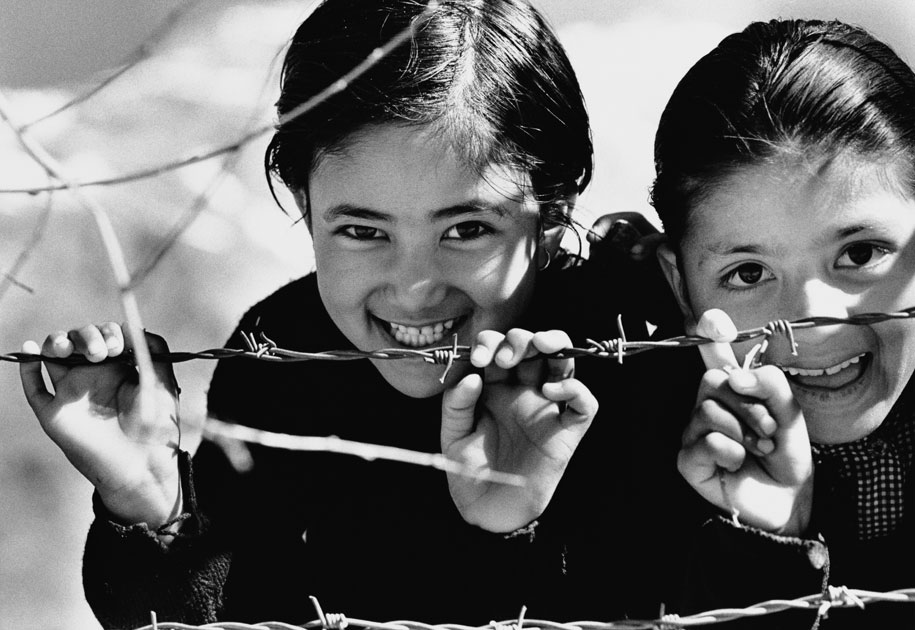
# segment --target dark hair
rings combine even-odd
[[[683,238],[691,209],[726,176],[742,167],[789,155],[831,158],[845,151],[871,159],[901,159],[911,167],[905,175],[909,193],[915,193],[915,74],[890,48],[861,29],[836,21],[777,20],[753,23],[740,33],[732,34],[694,65],[679,83],[662,114],[655,141],[656,178],[651,193],[652,202],[675,249]]]
[[[355,132],[377,124],[429,125],[472,167],[481,170],[491,164],[518,167],[530,174],[533,189],[545,210],[562,206],[585,188],[591,178],[593,149],[588,118],[577,79],[561,44],[539,13],[524,0],[439,0],[418,26],[412,41],[399,47],[326,103],[278,128],[266,151],[265,164],[269,182],[273,173],[291,189],[304,191],[307,202],[308,179],[323,153],[343,145]],[[427,3],[420,0],[324,0],[299,27],[286,54],[277,109],[280,117],[337,80],[422,15]]]

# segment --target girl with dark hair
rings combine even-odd
[[[317,272],[287,285],[249,310],[227,344],[242,349],[244,334],[265,333],[284,349],[307,350],[441,347],[456,342],[474,346],[470,363],[455,362],[442,383],[442,367],[411,361],[353,361],[328,367],[317,361],[286,366],[238,359],[219,362],[207,396],[210,415],[271,432],[341,438],[443,454],[476,469],[518,473],[528,482],[522,489],[386,462],[368,462],[326,453],[299,454],[251,446],[247,470],[238,473],[215,443],[205,441],[192,458],[178,447],[177,386],[168,367],[158,366],[162,416],[147,426],[136,411],[136,372],[122,363],[73,368],[47,364],[55,394],[46,390],[38,363],[22,366],[26,394],[43,427],[98,490],[83,568],[87,599],[106,627],[145,626],[153,609],[161,621],[284,620],[299,622],[314,616],[311,594],[327,609],[375,620],[397,618],[484,623],[493,618],[516,616],[522,605],[537,602],[543,614],[573,614],[562,594],[565,587],[566,516],[545,511],[571,456],[596,412],[596,399],[574,376],[571,359],[520,361],[570,345],[565,332],[526,333],[563,326],[550,316],[551,286],[561,285],[567,256],[559,247],[576,198],[590,181],[592,150],[588,120],[577,80],[555,35],[526,0],[324,0],[299,27],[286,53],[278,112],[283,119],[266,153],[266,168],[290,189],[312,236]],[[125,341],[119,325],[107,324],[49,335],[41,351],[51,356],[84,355],[94,362],[122,353]],[[336,81],[412,24],[413,36],[332,98],[302,115],[289,118],[290,112]],[[153,350],[164,350],[163,340],[150,337]]]
[[[690,330],[726,343],[736,330],[813,316],[844,318],[868,312],[899,312],[915,303],[915,73],[886,46],[861,29],[838,22],[789,20],[755,24],[725,39],[690,70],[676,88],[662,116],[656,138],[653,201],[670,239],[659,255]],[[767,348],[752,348],[754,341],[701,347],[707,368],[690,425],[684,433],[678,464],[683,476],[703,498],[729,515],[706,526],[699,561],[712,581],[693,580],[684,596],[694,611],[721,604],[735,606],[814,593],[829,585],[882,591],[915,586],[915,486],[912,478],[915,447],[915,327],[907,320],[894,320],[855,326],[837,325],[801,329],[770,339]],[[915,612],[911,605],[869,604],[864,610],[832,610],[822,627],[913,627]],[[821,621],[813,611],[759,620],[765,627],[783,627],[796,614],[802,628]],[[728,589],[717,576],[740,574]]]

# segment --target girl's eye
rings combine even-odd
[[[878,265],[891,253],[889,249],[870,243],[855,243],[846,248],[839,258],[836,263],[837,268],[855,269],[862,268],[871,268]]]
[[[364,241],[380,239],[386,236],[380,229],[368,226],[358,225],[346,225],[339,228],[336,232],[354,240]]]
[[[724,279],[724,283],[727,288],[736,289],[752,288],[775,277],[763,266],[757,263],[744,263],[727,273]]]
[[[469,221],[457,224],[448,229],[444,234],[442,238],[452,240],[473,240],[491,234],[494,230],[489,226],[483,223],[475,221]]]

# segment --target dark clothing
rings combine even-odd
[[[205,622],[282,620],[299,624],[317,617],[308,595],[316,596],[324,610],[373,621],[403,620],[476,624],[517,617],[524,604],[530,617],[560,620],[655,615],[670,573],[664,566],[682,546],[674,543],[680,517],[688,513],[675,505],[666,484],[681,483],[674,467],[680,431],[695,392],[695,357],[689,358],[690,371],[651,367],[647,352],[618,365],[616,361],[582,358],[576,364],[577,372],[603,404],[546,512],[527,528],[509,535],[492,534],[464,522],[451,500],[443,471],[384,461],[366,461],[347,455],[285,451],[249,445],[254,467],[245,474],[236,474],[216,443],[203,441],[190,466],[183,462],[189,518],[178,538],[165,550],[139,526],[121,527],[109,522],[100,503],[85,552],[84,577],[88,600],[104,626],[135,627],[148,623],[151,608],[161,621]],[[209,412],[216,418],[274,432],[339,438],[438,453],[442,397],[412,399],[391,388],[368,360],[329,363],[316,361],[280,365],[245,359],[228,359],[218,364],[209,390]],[[598,264],[540,274],[530,318],[518,324],[531,329],[564,328],[578,348],[587,338],[615,338],[617,307],[633,305],[624,320],[630,340],[645,334],[636,286],[656,296],[664,284],[647,287],[639,272],[608,277]],[[310,351],[353,348],[324,311],[313,274],[281,289],[246,313],[228,346],[243,347],[240,332],[265,332],[282,348]],[[658,382],[667,384],[669,396],[650,396]],[[668,416],[661,411],[680,406]]]
[[[775,536],[747,527],[737,526],[722,518],[709,522],[703,529],[691,565],[696,575],[681,596],[689,613],[723,605],[746,606],[774,598],[787,599],[829,592],[827,587],[884,592],[915,586],[915,488],[912,451],[915,415],[915,386],[908,385],[884,423],[872,434],[852,444],[815,447],[815,483],[813,512],[809,530],[803,538]],[[831,609],[818,625],[824,630],[867,628],[915,628],[915,604],[870,602],[862,610],[856,606]],[[809,628],[817,622],[817,604],[809,611],[781,612],[775,617],[733,624],[738,628]],[[891,497],[875,496],[874,485],[899,496]],[[717,576],[730,573],[735,576],[731,586]]]

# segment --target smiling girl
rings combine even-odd
[[[153,609],[161,620],[201,623],[221,620],[308,619],[316,614],[307,596],[314,594],[325,608],[369,619],[404,618],[480,622],[517,614],[524,603],[564,604],[558,589],[565,577],[563,524],[543,514],[570,458],[596,411],[596,400],[572,374],[571,360],[520,361],[568,345],[568,337],[557,331],[533,334],[532,305],[564,262],[558,242],[577,195],[590,180],[592,149],[587,116],[575,76],[555,35],[526,0],[444,0],[429,4],[413,0],[325,0],[302,24],[288,47],[277,110],[282,117],[338,79],[414,22],[415,35],[328,102],[279,126],[266,154],[266,169],[290,189],[313,238],[316,272],[291,283],[250,309],[227,345],[244,348],[242,333],[266,333],[282,348],[301,350],[412,348],[473,344],[472,363],[456,362],[442,383],[442,366],[400,360],[281,364],[227,359],[217,365],[208,395],[211,416],[283,434],[327,436],[439,453],[478,469],[518,473],[528,482],[522,490],[387,462],[370,462],[321,453],[298,454],[251,446],[247,470],[238,474],[215,444],[204,441],[192,459],[178,448],[176,386],[169,368],[159,365],[162,418],[145,425],[135,408],[135,370],[120,363],[74,368],[46,365],[55,393],[46,390],[37,363],[22,366],[23,387],[43,427],[96,488],[96,516],[85,551],[84,579],[88,601],[105,626],[130,627],[146,624]],[[96,361],[122,353],[125,341],[119,325],[108,324],[49,335],[41,351],[60,358],[78,352]],[[164,350],[163,341],[151,338],[153,350]]]
[[[698,333],[723,341],[731,340],[736,330],[813,316],[848,317],[867,312],[895,312],[915,305],[915,75],[888,47],[860,29],[837,22],[799,21],[758,22],[727,38],[688,72],[666,106],[655,141],[657,177],[652,197],[670,239],[660,256],[689,326]],[[724,592],[720,583],[696,581],[690,585],[693,610],[720,603],[732,606],[814,593],[829,585],[879,590],[911,587],[915,581],[913,446],[915,442],[915,393],[910,382],[915,365],[915,324],[904,319],[864,325],[834,325],[794,330],[795,351],[786,335],[773,336],[755,368],[739,368],[755,341],[702,347],[707,367],[691,422],[684,434],[678,465],[684,477],[707,500],[738,518],[740,525],[724,519],[709,525],[699,559],[709,576],[741,572]],[[915,610],[870,604],[865,611],[833,611],[823,627],[912,627]],[[813,617],[805,612],[800,626],[809,626]]]

